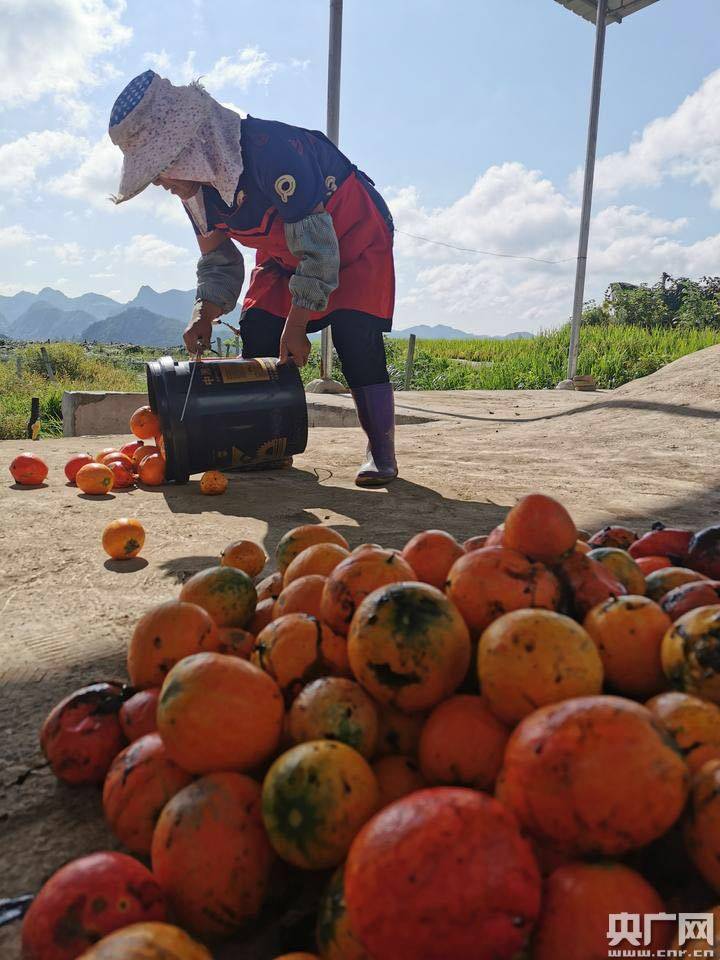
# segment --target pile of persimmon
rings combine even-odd
[[[123,489],[133,487],[137,482],[146,486],[160,486],[165,480],[165,460],[162,450],[162,439],[159,419],[148,405],[137,409],[130,418],[130,429],[136,439],[128,442],[117,448],[105,448],[94,458],[89,458],[87,467],[81,465],[77,471],[73,469],[78,457],[74,458],[66,465],[65,471],[69,481],[74,483],[87,494],[101,494],[113,489]],[[102,489],[98,483],[102,479]]]
[[[720,535],[720,526],[695,533],[657,526],[642,536],[619,524],[585,535],[558,501],[536,493],[523,499],[489,532],[470,531],[462,543],[443,530],[420,531],[399,551],[368,542],[352,547],[339,531],[319,523],[292,529],[277,543],[273,573],[262,545],[244,539],[225,546],[216,564],[188,578],[176,598],[146,609],[128,640],[128,683],[96,683],[72,693],[55,707],[41,728],[41,746],[54,773],[69,785],[101,784],[106,823],[127,854],[100,852],[67,864],[49,879],[24,921],[25,960],[209,959],[203,943],[245,936],[258,917],[278,917],[292,907],[291,891],[316,889],[302,874],[328,872],[313,940],[301,923],[284,957],[327,960],[556,960],[594,960],[608,955],[608,915],[720,911]],[[653,953],[671,949],[678,925],[657,921],[646,946]],[[61,920],[74,909],[72,929]]]
[[[136,439],[119,446],[105,448],[94,455],[87,452],[77,453],[70,457],[63,468],[68,484],[76,486],[85,496],[103,496],[113,490],[132,488],[137,482],[146,486],[156,486],[165,483],[165,460],[159,419],[149,406],[143,406],[134,412],[130,420],[130,428]],[[37,487],[43,484],[48,475],[48,465],[42,457],[34,453],[23,453],[14,458],[9,468],[15,483],[21,486]]]

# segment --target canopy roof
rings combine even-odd
[[[658,1],[656,0],[608,0],[608,6],[607,23],[621,22],[624,18]],[[555,0],[564,6],[585,19],[593,23],[596,22],[598,5],[597,0]]]

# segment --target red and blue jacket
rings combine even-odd
[[[242,121],[241,144],[244,168],[237,187],[234,205],[228,208],[214,187],[202,186],[208,228],[222,231],[244,246],[256,248],[256,263],[242,309],[258,307],[278,316],[287,316],[291,303],[288,281],[299,261],[289,252],[284,233],[284,223],[301,221],[322,203],[332,218],[340,249],[339,285],[331,295],[325,310],[311,315],[313,321],[341,308],[360,311],[384,320],[389,330],[394,308],[393,220],[389,210],[371,180],[351,163],[323,133],[276,122],[248,117]]]

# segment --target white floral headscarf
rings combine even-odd
[[[109,136],[124,153],[123,168],[116,203],[120,203],[137,195],[161,174],[177,179],[197,181],[215,186],[226,205],[232,206],[243,166],[241,147],[241,116],[217,102],[198,83],[177,87],[149,70],[132,80],[117,99],[111,113]],[[200,232],[207,235],[208,229],[202,194],[200,190],[184,204]]]

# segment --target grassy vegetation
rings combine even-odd
[[[62,436],[61,403],[63,390],[144,390],[146,361],[165,351],[145,347],[56,343],[46,345],[58,383],[49,381],[38,345],[0,344],[0,439],[24,437],[32,397],[40,397],[43,436]],[[532,389],[553,388],[565,375],[570,332],[565,328],[524,341],[421,341],[417,343],[411,390],[483,389]],[[611,388],[649,374],[680,357],[720,342],[720,330],[710,327],[649,327],[613,322],[591,322],[582,331],[578,373],[593,375],[601,388]],[[403,389],[407,341],[386,340],[390,376],[397,389]],[[302,374],[304,382],[319,376],[319,349],[316,345]],[[484,363],[480,368],[457,359]],[[179,348],[173,355],[179,358],[185,355]],[[334,374],[343,379],[337,364]]]

